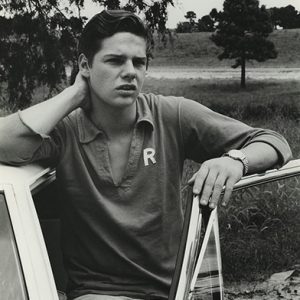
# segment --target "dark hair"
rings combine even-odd
[[[101,48],[101,44],[102,40],[113,35],[118,32],[129,32],[137,35],[144,38],[147,44],[147,54],[149,47],[149,34],[147,26],[143,22],[140,18],[133,13],[128,11],[122,10],[103,10],[102,12],[97,14],[89,20],[84,28],[80,39],[78,48],[79,54],[83,53],[87,58],[90,63],[92,63],[93,58],[97,51]]]

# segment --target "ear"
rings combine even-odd
[[[90,69],[89,65],[88,60],[84,54],[80,54],[78,60],[78,64],[79,70],[83,77],[84,76],[85,78],[89,78],[90,74]]]

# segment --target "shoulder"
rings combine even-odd
[[[182,96],[167,96],[158,94],[148,93],[140,93],[139,98],[143,101],[147,102],[150,106],[162,108],[171,108],[183,106],[185,108],[190,109],[188,108],[193,109],[195,108],[207,110],[208,108],[200,103]]]
[[[171,117],[175,115],[180,118],[182,117],[187,119],[196,117],[197,119],[202,116],[209,115],[212,111],[207,107],[198,102],[184,97],[170,96],[159,95],[148,93],[150,94],[145,94],[141,93],[139,97],[140,101],[145,103],[150,108],[153,113],[158,114],[163,114],[165,118],[169,116]]]
[[[139,96],[139,101],[144,103],[146,105],[154,112],[164,113],[164,114],[168,115],[172,115],[173,113],[177,113],[181,110],[189,110],[193,111],[196,107],[197,110],[202,109],[208,109],[195,101],[182,97],[175,96],[171,96],[159,95],[150,93],[146,94],[142,93]]]

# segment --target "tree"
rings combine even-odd
[[[191,22],[178,22],[175,31],[178,33],[191,33],[192,31],[192,27],[190,23]]]
[[[279,25],[280,27],[282,23],[280,13],[280,8],[276,7],[271,7],[273,8],[268,9],[268,11],[270,15],[271,21],[273,25],[274,29],[277,29]]]
[[[300,13],[291,5],[287,5],[289,6],[277,8],[279,7],[273,7],[267,10],[270,14],[271,18],[271,20],[275,29],[279,28],[277,27],[279,26],[285,29],[300,28]]]
[[[63,6],[64,1],[52,0],[26,0],[22,1],[16,0],[0,0],[0,84],[1,97],[12,109],[23,108],[30,104],[34,90],[40,86],[48,86],[50,95],[66,78],[66,65],[75,66],[77,58],[77,41],[86,20],[81,16],[81,12],[86,2],[85,0],[69,0],[65,3],[68,7]],[[129,0],[123,5],[120,0],[91,0],[96,3],[110,9],[121,8],[135,12],[143,12],[150,28],[164,32],[167,19],[167,8],[169,4],[173,5],[173,0],[155,0],[151,2],[147,0]]]
[[[260,62],[262,62],[268,59],[273,59],[278,56],[273,43],[267,39],[268,35],[274,30],[268,13],[264,5],[259,8],[259,1],[255,0],[224,0],[223,10],[216,15],[216,19],[218,23],[216,33],[212,35],[211,40],[218,46],[223,48],[223,52],[218,57],[220,60],[225,59],[235,59],[235,64],[231,67],[236,68],[241,66],[241,87],[245,88],[246,84],[246,61],[253,60]]]
[[[203,32],[213,32],[215,29],[215,24],[214,20],[209,16],[211,15],[205,15],[205,16],[198,20],[198,25],[197,23],[198,29],[198,31]]]
[[[197,31],[196,20],[195,22],[196,17],[197,17],[195,12],[193,11],[188,11],[185,16],[185,17],[189,22],[190,27],[190,31],[189,32]]]
[[[285,7],[282,7],[279,9],[280,25],[283,29],[291,29],[299,27],[298,20],[298,12],[293,5],[289,5]]]
[[[193,26],[195,25],[195,21],[196,17],[197,17],[195,12],[193,11],[188,11],[184,17],[189,20],[190,24]]]

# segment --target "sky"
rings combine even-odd
[[[209,14],[212,9],[215,8],[218,10],[222,10],[224,0],[173,0],[174,4],[174,7],[169,7],[168,12],[168,17],[167,28],[176,28],[177,23],[181,21],[187,21],[184,17],[187,11],[194,11],[196,14],[198,19],[205,15]],[[297,11],[300,11],[300,0],[260,0],[260,5],[264,5],[268,8],[273,7],[284,7],[290,5],[294,6]],[[89,18],[91,17],[100,10],[99,6],[91,3],[88,4],[89,1],[86,1],[87,4],[83,13],[83,14]],[[148,0],[149,3],[154,0]]]

